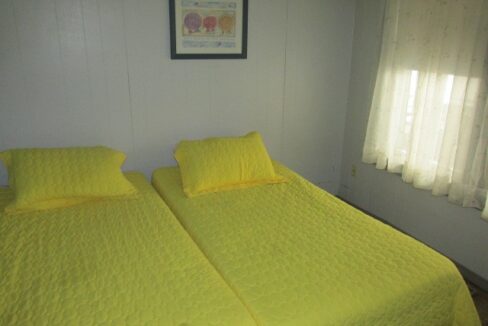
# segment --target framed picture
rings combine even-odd
[[[248,9],[248,0],[169,0],[170,12],[171,59],[247,59],[247,31]]]

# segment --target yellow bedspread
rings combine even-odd
[[[154,171],[153,184],[212,263],[243,301],[259,323],[266,325],[479,325],[480,322],[467,288],[460,274],[451,261],[417,241],[366,215],[318,188],[283,166],[276,165],[277,172],[288,179],[287,183],[217,193],[189,199],[183,195],[178,168],[165,168]]]
[[[10,215],[0,214],[0,325],[255,325],[254,321],[244,306],[207,260],[153,189],[140,174],[129,174],[128,179],[139,189],[140,197],[130,200],[112,200],[88,203],[79,206],[45,212]],[[0,192],[0,211],[12,198],[12,192],[3,188]]]

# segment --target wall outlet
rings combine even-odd
[[[351,175],[352,177],[356,177],[357,173],[357,169],[355,164],[354,163],[351,167]]]

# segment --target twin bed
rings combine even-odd
[[[246,308],[216,271],[184,230],[158,195],[141,174],[127,174],[128,178],[140,193],[136,198],[128,200],[110,200],[87,203],[71,207],[47,211],[14,215],[0,214],[0,325],[256,325]],[[4,189],[0,191],[0,211],[13,199],[12,191]]]
[[[364,214],[315,186],[282,165],[276,164],[274,169],[289,182],[211,194],[191,199],[184,196],[178,168],[164,168],[154,171],[153,184],[179,220],[223,278],[244,302],[259,324],[266,325],[478,325],[479,321],[467,288],[456,267],[447,259],[419,242]]]
[[[5,188],[0,191],[0,325],[283,325],[480,325],[479,320],[467,287],[457,269],[448,259],[409,237],[371,218],[318,188],[282,165],[275,163],[273,168],[286,182],[260,185],[188,198],[185,194],[179,167],[161,168],[153,173],[152,188],[141,174],[131,172],[125,176],[137,190],[136,197],[91,201],[69,207],[10,215],[2,212],[14,198],[12,189]]]

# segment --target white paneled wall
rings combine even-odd
[[[303,173],[313,181],[318,181],[324,187],[335,192],[340,181],[340,168],[344,131],[348,92],[350,74],[350,67],[348,63],[351,59],[352,45],[348,42],[351,35],[350,28],[355,24],[348,16],[354,12],[354,4],[347,1],[336,1],[333,7],[330,1],[318,0],[311,6],[304,5],[312,1],[289,1],[288,35],[286,57],[286,69],[283,131],[283,160],[294,169]]]
[[[219,135],[238,135],[251,130],[260,130],[273,157],[283,161],[309,178],[335,192],[339,184],[342,136],[344,128],[351,54],[354,12],[354,0],[265,0],[249,0],[248,60],[173,61],[169,59],[169,21],[167,0],[0,0],[0,150],[15,147],[87,145],[103,144],[123,150],[129,155],[125,168],[142,170],[148,175],[156,166],[173,164],[172,151],[179,139]],[[0,171],[0,183],[5,183],[5,170]]]

